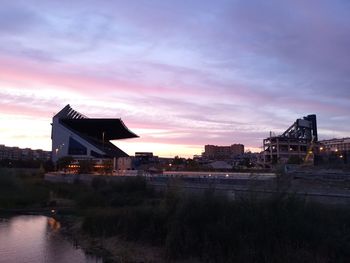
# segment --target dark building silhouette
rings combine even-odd
[[[71,156],[76,159],[100,159],[126,157],[128,156],[125,152],[120,149],[110,142],[110,140],[114,140],[139,137],[129,130],[125,125],[121,119],[89,118],[74,110],[68,105],[53,117],[52,128],[52,157],[53,161],[57,161],[60,157],[67,156]]]
[[[292,158],[296,159],[305,160],[312,155],[313,145],[318,141],[317,128],[316,115],[312,114],[302,118],[303,119],[297,119],[283,134],[276,136],[271,133],[269,137],[263,140],[263,144],[264,152],[263,150],[264,164],[268,166],[279,163],[286,163]]]
[[[35,160],[46,161],[51,159],[51,151],[45,151],[40,149],[36,149],[13,147],[9,147],[4,145],[0,145],[0,160],[20,160],[24,161],[31,160]]]
[[[205,157],[209,159],[216,160],[229,159],[244,153],[244,145],[242,144],[233,144],[229,146],[205,145],[205,152],[203,153],[203,157]]]

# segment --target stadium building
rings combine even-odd
[[[90,159],[112,159],[122,157],[127,157],[128,155],[109,141],[112,140],[134,138],[139,137],[128,129],[121,119],[89,118],[71,108],[69,104],[53,117],[52,126],[52,133],[51,137],[52,141],[52,159],[55,163],[60,157],[70,156],[77,160]]]

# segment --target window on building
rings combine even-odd
[[[71,137],[69,139],[69,143],[68,154],[71,155],[87,155],[87,148],[83,145]]]

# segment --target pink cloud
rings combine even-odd
[[[11,104],[2,104],[0,108],[2,114],[13,115],[26,116],[33,117],[48,118],[52,117],[52,113],[47,109],[43,108],[36,108],[29,104],[25,105]]]
[[[13,80],[16,83],[22,83],[24,89],[27,82],[40,88],[40,84],[57,86],[60,90],[71,91],[83,94],[87,94],[95,96],[101,94],[101,92],[111,92],[134,93],[143,92],[147,89],[147,92],[157,94],[165,90],[160,87],[146,87],[143,85],[125,81],[116,78],[106,77],[101,77],[97,75],[93,75],[88,72],[84,71],[84,67],[80,68],[75,66],[57,65],[48,65],[44,63],[39,63],[26,60],[22,60],[17,58],[6,58],[2,57],[0,61],[0,71],[2,74],[1,79],[9,81]]]

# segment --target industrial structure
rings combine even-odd
[[[68,105],[53,117],[52,128],[52,133],[51,137],[52,141],[52,159],[55,163],[60,157],[70,156],[77,160],[92,159],[110,159],[122,157],[127,157],[128,155],[109,141],[114,140],[139,137],[129,130],[125,125],[121,119],[111,119],[89,118],[74,110]]]
[[[269,137],[263,140],[263,155],[264,165],[267,167],[279,163],[286,163],[292,159],[297,160],[302,160],[304,161],[312,157],[313,148],[315,144],[318,140],[317,129],[316,115],[312,114],[302,118],[303,119],[297,119],[283,134],[276,136],[271,133]]]

